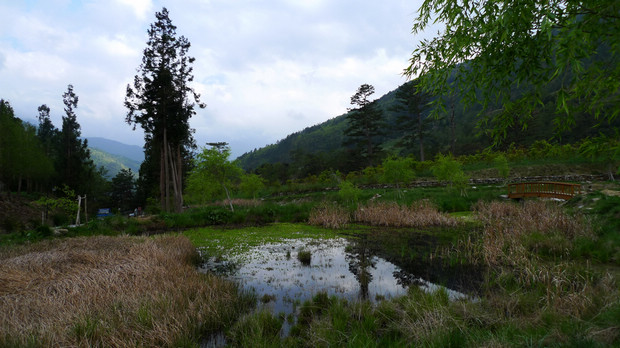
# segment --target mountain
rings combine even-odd
[[[95,148],[101,150],[110,154],[125,157],[134,161],[141,163],[144,159],[143,148],[139,146],[135,145],[130,145],[126,144],[116,141],[100,137],[87,137],[89,148]]]
[[[290,135],[274,144],[243,154],[236,160],[245,171],[256,171],[265,177],[284,179],[320,174],[323,170],[338,170],[345,173],[365,167],[356,160],[354,148],[342,144],[346,138],[343,132],[347,127],[347,113]],[[455,96],[439,119],[429,117],[430,107],[422,112],[422,118],[427,121],[424,139],[425,159],[431,159],[438,153],[446,153],[452,149],[455,155],[473,154],[490,146],[493,142],[478,125],[480,106],[475,105],[466,109],[462,100]],[[588,136],[595,136],[603,129],[595,127],[596,121],[592,116],[584,113],[574,112],[575,127],[571,130],[557,133],[554,127],[553,118],[557,115],[553,96],[557,91],[555,86],[548,86],[544,92],[543,104],[534,113],[535,117],[529,120],[527,129],[516,126],[509,130],[503,144],[497,149],[504,150],[510,146],[527,147],[536,141],[552,139],[560,143],[571,143]],[[411,135],[403,126],[404,119],[415,117],[393,107],[400,103],[396,96],[396,91],[413,82],[407,82],[376,100],[377,106],[383,110],[384,120],[384,134],[377,138],[383,149],[383,157],[390,155],[408,156],[412,155],[417,157],[419,153],[419,145],[416,140],[413,145],[403,146],[402,139]],[[620,117],[607,128],[620,127]]]
[[[88,146],[91,154],[91,158],[96,166],[105,168],[107,172],[106,174],[106,178],[110,179],[114,177],[119,172],[123,169],[131,169],[133,173],[137,176],[140,166],[141,162],[122,156],[111,154],[100,149]]]
[[[144,159],[143,149],[139,146],[126,144],[116,141],[99,137],[88,137],[88,144],[91,154],[91,158],[97,167],[102,167],[106,169],[107,173],[106,177],[109,179],[115,176],[121,169],[131,169],[133,173],[138,174],[140,165]]]

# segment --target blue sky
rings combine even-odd
[[[178,33],[191,41],[190,55],[197,59],[194,65],[195,87],[207,105],[191,121],[198,145],[221,141],[229,142],[234,156],[275,142],[289,134],[345,113],[351,97],[362,83],[374,84],[377,98],[405,82],[401,74],[411,53],[421,38],[410,33],[420,1],[286,0],[271,1],[191,0],[169,2],[150,0],[98,0],[80,1],[62,0],[26,1],[0,0],[0,98],[10,101],[20,118],[36,119],[38,105],[50,105],[53,123],[60,127],[63,110],[62,95],[70,83],[79,97],[77,113],[83,136],[108,138],[130,144],[143,145],[143,134],[124,123],[126,112],[123,104],[126,87],[136,74],[146,42],[146,31],[155,18],[154,13],[166,6]]]

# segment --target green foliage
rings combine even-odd
[[[420,161],[425,161],[424,138],[429,135],[429,130],[431,123],[431,119],[426,117],[426,111],[430,99],[428,95],[417,88],[415,81],[411,81],[399,87],[396,91],[395,100],[397,101],[390,111],[399,112],[405,112],[398,117],[398,127],[404,133],[398,143],[408,154],[411,148],[419,147],[419,157]]]
[[[354,144],[356,149],[356,153],[360,158],[364,159],[367,165],[373,165],[380,154],[381,147],[378,141],[378,136],[384,134],[383,123],[383,115],[382,110],[378,108],[377,103],[369,101],[369,97],[374,93],[374,88],[372,85],[362,84],[351,98],[351,104],[355,106],[347,115],[348,127],[343,131],[346,138],[344,143],[347,145]]]
[[[461,191],[461,195],[465,195],[465,190],[467,186],[469,178],[463,171],[461,163],[459,162],[450,155],[447,156],[439,154],[436,158],[435,163],[432,167],[431,170],[434,176],[439,180],[449,182],[451,187],[457,188]]]
[[[338,196],[345,202],[352,204],[357,204],[360,195],[362,191],[349,181],[344,180],[340,183],[339,187]]]
[[[37,137],[35,127],[27,123],[23,123],[19,118],[15,117],[14,112],[9,102],[0,99],[0,181],[9,187],[0,187],[0,191],[6,189],[20,191],[23,180],[43,184],[47,183],[53,171],[53,165],[51,160],[45,153],[40,141]]]
[[[61,183],[81,192],[85,192],[90,183],[95,171],[94,165],[91,159],[87,141],[80,138],[81,132],[76,113],[79,97],[73,92],[73,87],[70,83],[67,88],[67,92],[63,93],[63,102],[65,105],[65,114],[62,118],[62,127],[59,134],[57,151],[58,157],[56,164],[56,170],[59,174]]]
[[[61,211],[64,215],[69,216],[75,216],[78,208],[77,204],[75,191],[68,186],[64,184],[60,189],[56,188],[55,191],[59,195],[56,197],[44,196],[39,199],[35,202],[47,211],[52,211],[57,210]]]
[[[110,189],[111,200],[113,203],[115,208],[125,211],[133,209],[135,204],[135,182],[134,173],[129,169],[123,169],[111,180]]]
[[[441,115],[448,91],[457,91],[470,106],[481,102],[483,108],[480,114],[482,124],[490,123],[492,135],[497,143],[506,136],[511,127],[525,127],[531,122],[533,109],[544,104],[543,96],[545,88],[556,91],[553,102],[557,111],[554,121],[558,130],[576,127],[575,110],[587,111],[599,123],[614,121],[620,111],[618,107],[620,82],[620,36],[613,34],[620,31],[617,14],[620,10],[620,4],[614,0],[592,2],[550,1],[533,0],[505,3],[491,1],[477,2],[462,2],[454,0],[426,0],[420,7],[412,32],[417,35],[436,22],[445,24],[446,29],[438,37],[422,41],[414,51],[405,73],[410,78],[420,77],[421,87],[437,97],[435,112]],[[500,106],[501,110],[486,113]]]
[[[601,161],[607,163],[608,169],[608,173],[610,180],[614,180],[613,174],[615,170],[617,174],[620,174],[620,132],[615,128],[615,136],[609,137],[602,133],[597,137],[585,139],[582,143],[579,149],[581,154],[594,161]]]
[[[415,173],[413,169],[414,165],[414,160],[411,158],[388,158],[384,160],[382,165],[383,169],[383,182],[396,184],[397,191],[399,195],[401,195],[400,184],[404,184],[410,182],[415,177]]]
[[[220,150],[216,147],[208,148],[204,147],[194,160],[194,168],[189,174],[186,192],[189,201],[204,204],[209,200],[221,198],[225,194],[230,199],[229,189],[242,174],[242,170],[234,163],[229,160],[230,152],[230,148],[226,147]]]
[[[507,179],[510,173],[510,167],[507,158],[502,154],[498,154],[494,159],[494,165],[500,177]]]
[[[253,174],[244,174],[241,179],[240,187],[241,191],[255,199],[258,192],[264,189],[265,186],[264,181],[259,175]]]
[[[298,251],[297,257],[298,259],[301,263],[303,265],[309,266],[311,263],[311,252],[308,250],[302,249]]]
[[[228,336],[232,345],[240,347],[277,347],[281,345],[280,338],[280,332],[283,322],[283,318],[275,316],[265,309],[252,314],[242,317],[231,329]]]

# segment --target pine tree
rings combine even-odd
[[[374,92],[374,86],[367,84],[362,84],[351,98],[351,104],[357,107],[349,109],[347,116],[348,125],[343,134],[348,138],[345,141],[345,145],[353,144],[356,146],[357,154],[365,159],[368,166],[372,166],[379,155],[381,150],[380,144],[377,138],[384,133],[383,112],[377,106],[375,101],[370,101],[369,98]]]
[[[163,8],[161,12],[156,13],[156,22],[151,25],[148,31],[148,39],[139,70],[139,75],[135,76],[133,85],[127,85],[125,104],[129,111],[126,117],[126,122],[135,128],[139,124],[145,132],[145,163],[149,163],[150,167],[145,166],[140,175],[154,176],[151,178],[142,178],[140,182],[153,182],[158,178],[162,210],[170,211],[170,200],[173,199],[175,211],[180,211],[183,205],[182,188],[184,168],[189,163],[190,151],[196,147],[192,135],[193,131],[189,126],[189,120],[195,113],[194,107],[196,102],[201,108],[206,106],[199,101],[199,95],[187,84],[193,80],[191,65],[195,59],[187,55],[191,43],[183,36],[176,37],[176,27],[172,24],[167,9]],[[169,195],[172,187],[174,196]],[[156,173],[155,168],[160,169]]]

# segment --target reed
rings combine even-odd
[[[402,227],[453,226],[457,226],[457,220],[444,213],[440,212],[429,200],[421,200],[414,202],[408,206],[402,206],[394,202],[376,202],[358,208],[354,215],[354,219],[359,222],[377,226]]]
[[[347,209],[337,205],[333,204],[322,203],[310,211],[308,223],[312,225],[322,226],[327,228],[338,229],[346,227],[350,221],[350,215]]]
[[[197,258],[195,248],[187,238],[178,236],[166,236],[153,239],[133,237],[115,237],[97,236],[48,241],[15,249],[0,256],[0,346],[113,346],[117,347],[154,346],[172,346],[179,342],[196,341],[199,335],[221,329],[235,318],[243,301],[236,286],[215,276],[198,273],[192,263]]]
[[[486,263],[491,266],[500,264],[509,265],[527,264],[529,259],[540,249],[544,248],[549,252],[567,257],[570,252],[569,248],[574,240],[578,238],[596,238],[591,226],[581,215],[571,216],[554,202],[528,201],[523,204],[517,204],[505,202],[481,202],[476,205],[477,219],[483,223],[483,257]]]

